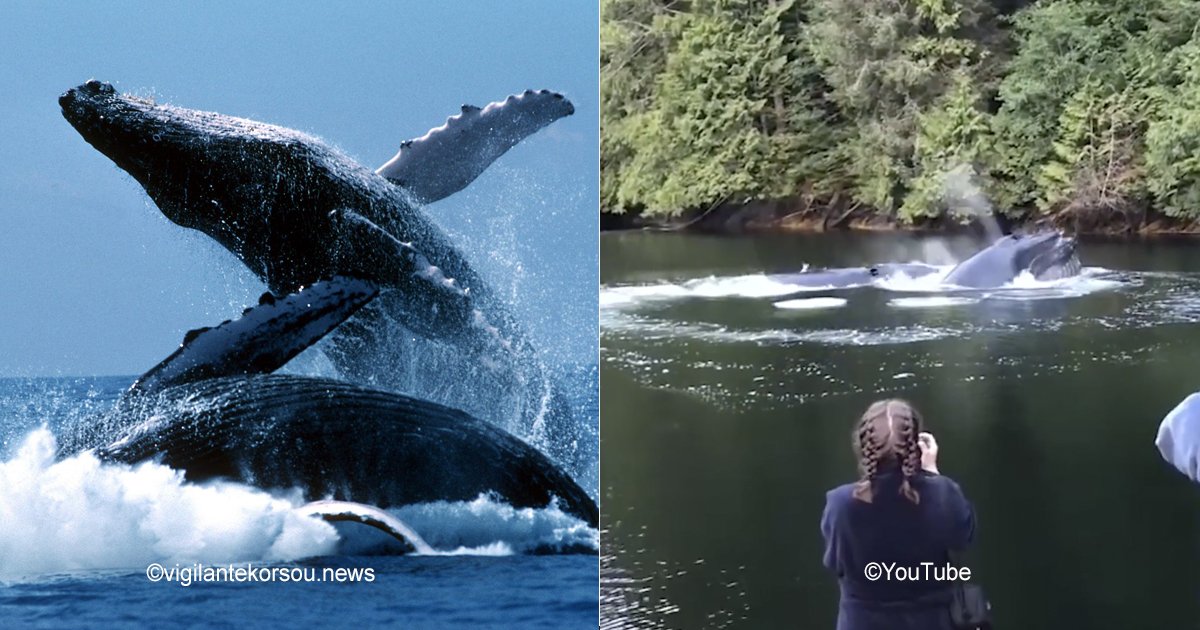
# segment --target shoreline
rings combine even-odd
[[[600,212],[600,232],[651,231],[730,235],[741,234],[808,234],[832,232],[896,232],[917,234],[964,235],[984,236],[988,232],[980,218],[965,222],[943,218],[910,224],[901,223],[890,217],[865,208],[843,209],[834,205],[811,207],[795,199],[753,201],[740,204],[725,204],[704,210],[689,210],[669,218],[646,217],[641,213]],[[1132,213],[1095,210],[1091,211],[1061,211],[1056,213],[1015,217],[991,215],[1004,233],[1056,229],[1078,236],[1123,240],[1171,238],[1189,239],[1200,238],[1200,220],[1176,219],[1151,210]]]

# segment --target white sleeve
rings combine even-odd
[[[1200,482],[1200,393],[1192,393],[1167,414],[1160,424],[1155,443],[1162,457],[1191,480]]]

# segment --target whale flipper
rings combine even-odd
[[[148,393],[170,386],[206,378],[271,373],[339,325],[380,292],[372,283],[340,275],[331,280],[318,282],[296,293],[278,299],[267,292],[260,299],[258,305],[245,310],[240,318],[226,321],[217,326],[190,330],[176,351],[140,377],[130,389],[130,393]]]
[[[544,90],[536,91],[528,90],[521,94],[510,96],[502,102],[489,103],[484,109],[464,104],[460,114],[449,118],[444,125],[433,129],[423,136],[403,143],[398,153],[375,172],[405,189],[422,204],[436,201],[463,189],[499,157],[522,140],[561,117],[573,114],[574,106],[561,94]]]
[[[343,501],[323,500],[309,503],[298,509],[303,515],[319,517],[328,522],[356,522],[373,527],[399,540],[408,551],[423,554],[433,553],[432,547],[427,543],[409,526],[395,517],[380,509],[365,504]]]
[[[349,209],[339,209],[331,213],[340,233],[347,241],[346,251],[358,252],[354,260],[344,261],[343,268],[357,268],[362,274],[373,273],[387,277],[394,288],[393,299],[380,298],[404,314],[403,323],[412,330],[431,337],[439,338],[466,333],[464,340],[487,343],[499,339],[497,331],[476,306],[471,291],[446,274],[410,243],[403,242],[362,215]],[[366,247],[350,248],[349,241]]]

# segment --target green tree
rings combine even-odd
[[[1099,182],[1118,183],[1099,176],[1093,166],[1103,146],[1115,163],[1128,164],[1116,189],[1125,203],[1135,191],[1135,179],[1146,115],[1152,114],[1157,100],[1154,91],[1170,73],[1169,52],[1190,38],[1196,19],[1196,2],[1173,0],[1056,0],[1034,4],[1018,13],[1014,20],[1016,53],[1001,84],[999,94],[1002,104],[994,123],[1000,157],[997,171],[999,204],[1019,209],[1037,204],[1043,211],[1053,211],[1068,205],[1076,208],[1093,200],[1110,204],[1114,189]],[[1089,172],[1076,172],[1077,166]]]
[[[981,108],[981,97],[970,74],[957,71],[953,88],[933,107],[918,116],[918,132],[914,150],[914,178],[900,211],[900,218],[907,221],[938,217],[947,214],[956,219],[961,220],[993,213],[986,191],[991,187],[990,172],[992,160],[990,118]]]
[[[674,12],[673,2],[658,0],[601,0],[600,42],[601,80],[600,88],[601,146],[601,207],[609,211],[622,212],[627,208],[620,200],[618,192],[621,183],[627,176],[625,170],[636,153],[639,142],[638,131],[644,116],[654,108],[653,94],[655,82],[664,65],[670,41],[667,25]]]
[[[990,198],[1001,212],[1017,217],[1053,216],[1106,224],[1147,207],[1181,218],[1200,219],[1200,0],[1042,0],[998,21],[983,0],[601,0],[602,128],[601,133],[602,207],[612,212],[634,209],[665,216],[721,203],[798,196],[821,203],[850,196],[857,206],[903,222],[921,222],[987,211]]]
[[[915,142],[922,112],[941,100],[962,73],[984,83],[992,72],[987,44],[998,41],[986,2],[975,0],[815,0],[812,7],[806,42],[831,89],[831,96],[852,128],[842,151],[856,200],[890,214],[901,204],[916,173]],[[910,207],[905,216],[927,215],[929,211],[917,212]]]
[[[1147,189],[1164,213],[1170,216],[1195,218],[1200,216],[1200,42],[1193,42],[1179,50],[1175,58],[1180,79],[1179,84],[1161,94],[1156,117],[1149,122],[1146,134],[1145,167]]]
[[[1112,86],[1093,80],[1088,82],[1067,101],[1059,120],[1059,136],[1052,146],[1052,156],[1043,166],[1037,178],[1042,196],[1039,202],[1043,208],[1062,210],[1094,221],[1115,212],[1126,213],[1134,205],[1139,194],[1138,151],[1140,143],[1140,126],[1137,115],[1138,91],[1130,87],[1117,92]]]
[[[655,84],[653,109],[628,124],[637,142],[615,195],[618,205],[643,205],[649,212],[666,215],[723,202],[793,195],[805,181],[820,180],[831,133],[821,122],[822,112],[815,105],[812,87],[803,83],[810,74],[796,71],[802,49],[784,35],[786,22],[796,17],[792,0],[704,0],[693,3],[688,13],[673,15],[668,26],[673,44]]]

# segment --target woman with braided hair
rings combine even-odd
[[[956,482],[939,474],[936,463],[938,448],[932,434],[924,432],[922,418],[913,406],[899,398],[874,402],[863,415],[851,437],[861,473],[858,481],[829,490],[821,525],[825,542],[824,565],[838,576],[841,594],[837,630],[952,630],[949,607],[953,585],[945,575],[950,553],[963,550],[972,542],[975,525],[973,509]]]

